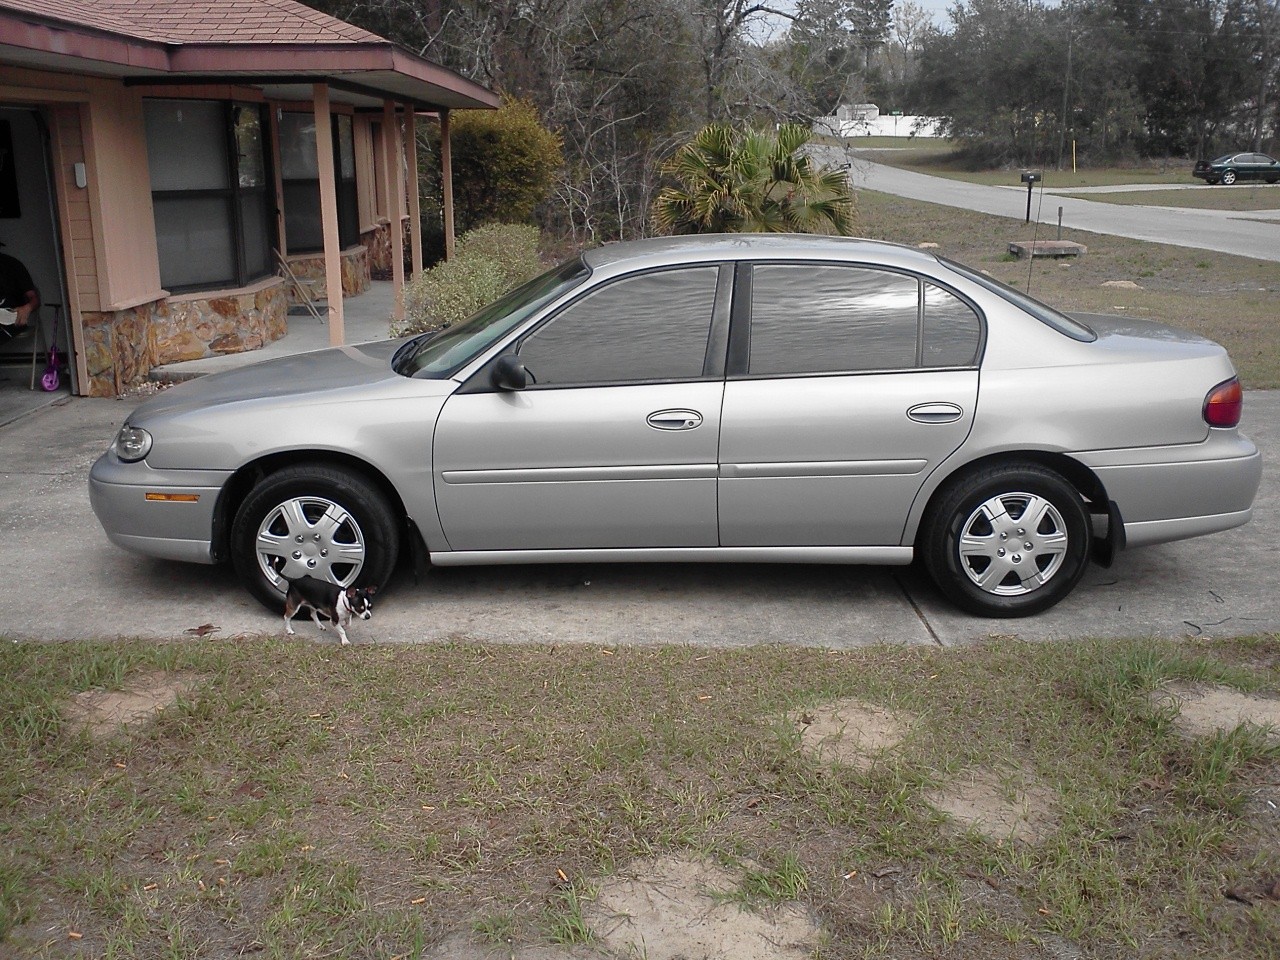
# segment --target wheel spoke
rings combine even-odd
[[[335,534],[348,520],[349,514],[341,507],[335,504],[331,504],[322,517],[317,520],[313,528],[315,532],[320,534],[325,541],[332,542]]]
[[[280,515],[284,520],[288,529],[288,537],[294,537],[306,534],[312,527],[304,512],[302,501],[294,499],[281,504],[279,510]]]

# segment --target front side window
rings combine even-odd
[[[517,352],[539,386],[552,386],[692,379],[702,377],[715,302],[719,268],[714,265],[660,271],[624,278],[601,286],[580,298],[524,339]]]
[[[261,106],[214,101],[150,99],[143,101],[150,177],[162,285],[171,291],[244,285],[271,273],[272,224],[269,214],[268,182]]]

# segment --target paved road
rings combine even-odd
[[[1239,255],[1258,259],[1280,262],[1280,222],[1266,222],[1253,213],[1114,204],[1044,193],[1033,194],[1032,219],[1056,226],[1059,206],[1063,207],[1063,225],[1067,228]],[[883,165],[847,152],[841,147],[817,147],[814,152],[827,164],[851,163],[850,174],[855,186],[908,198],[1023,220],[1026,214],[1026,187],[994,187],[930,176]],[[1277,204],[1280,208],[1280,187],[1277,188]],[[1280,217],[1269,213],[1273,221]]]
[[[1092,568],[1072,597],[1044,615],[1019,621],[981,620],[958,613],[909,569],[751,565],[593,565],[433,570],[420,585],[401,572],[369,621],[351,627],[354,642],[425,642],[461,638],[505,642],[675,643],[725,646],[770,643],[849,647],[877,642],[956,645],[1003,633],[1039,640],[1101,636],[1238,635],[1280,631],[1280,486],[1273,466],[1280,454],[1280,392],[1253,392],[1247,396],[1244,429],[1260,444],[1267,462],[1253,524],[1224,534],[1125,553],[1111,570]],[[0,634],[16,639],[147,637],[180,638],[204,623],[218,626],[217,637],[278,632],[282,624],[248,596],[225,569],[148,560],[123,552],[108,542],[88,507],[86,473],[133,406],[127,401],[76,399],[38,410],[0,428],[0,552],[9,581],[0,595]],[[318,636],[309,621],[298,624],[300,636]]]

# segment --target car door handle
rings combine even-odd
[[[671,431],[691,430],[699,426],[703,421],[702,415],[696,411],[683,409],[657,411],[645,418],[648,425],[656,429]]]
[[[919,404],[908,409],[907,414],[908,418],[921,423],[949,423],[960,419],[963,415],[963,409],[954,404],[945,402],[935,402]]]

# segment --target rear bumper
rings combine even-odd
[[[1092,469],[1106,488],[1108,498],[1115,502],[1123,521],[1127,546],[1132,547],[1173,541],[1226,530],[1246,523],[1251,518],[1253,504],[1261,479],[1262,459],[1255,445],[1235,431],[1214,430],[1202,444],[1090,452],[1078,458]]]

